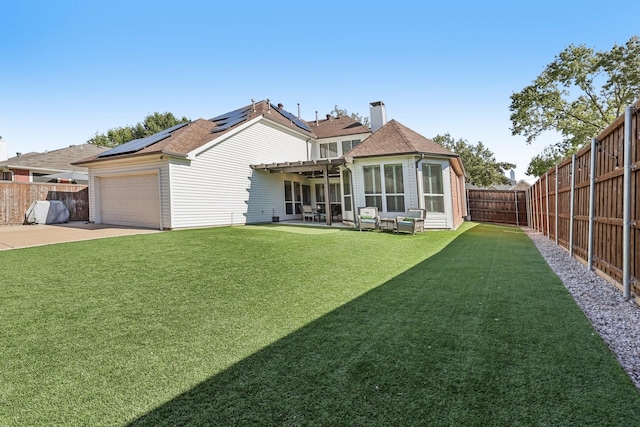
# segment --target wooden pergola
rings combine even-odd
[[[265,170],[271,173],[296,173],[304,175],[308,177],[315,177],[316,173],[321,173],[324,183],[324,196],[326,205],[325,214],[325,220],[327,225],[331,225],[329,178],[331,174],[338,172],[340,166],[346,163],[344,158],[336,159],[311,160],[305,161],[285,162],[265,164],[249,165],[253,170]]]

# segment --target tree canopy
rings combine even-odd
[[[152,135],[181,123],[190,121],[185,117],[178,119],[171,112],[160,113],[156,112],[145,117],[144,121],[140,122],[133,126],[127,126],[110,129],[107,133],[99,134],[96,132],[95,136],[86,142],[100,146],[115,147],[130,141]]]
[[[369,126],[370,124],[369,117],[366,116],[362,116],[358,113],[350,113],[345,109],[339,108],[338,105],[335,105],[333,110],[328,114],[334,115],[338,117],[344,116],[348,116],[365,126]]]
[[[486,147],[481,141],[474,145],[463,139],[453,140],[455,139],[448,133],[444,135],[438,135],[431,140],[459,155],[462,161],[465,171],[467,183],[473,184],[482,187],[486,187],[495,184],[510,184],[509,180],[505,175],[505,171],[516,168],[516,165],[506,162],[496,162],[493,152]]]
[[[563,138],[534,158],[526,173],[537,176],[541,175],[557,162],[557,157],[563,158],[577,150],[604,129],[622,113],[625,107],[633,102],[640,93],[640,38],[633,36],[623,45],[615,44],[610,51],[596,51],[583,45],[570,45],[561,52],[555,58],[532,83],[517,93],[512,94],[510,107],[512,127],[512,134],[524,136],[529,144],[546,131],[557,131]]]

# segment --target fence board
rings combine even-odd
[[[529,213],[533,219],[531,227],[557,241],[562,246],[569,250],[577,257],[587,261],[591,248],[593,266],[619,283],[623,280],[624,262],[624,164],[625,122],[619,118],[597,137],[596,148],[592,154],[591,144],[586,145],[575,156],[575,169],[572,173],[570,159],[565,160],[539,178],[529,191],[530,204]],[[629,160],[631,177],[630,276],[631,292],[640,297],[640,220],[640,199],[637,192],[640,187],[640,161],[639,100],[631,114],[631,156]],[[591,219],[590,200],[592,177],[594,189],[594,211]],[[593,154],[595,162],[595,170],[591,171],[591,158]],[[593,222],[593,234],[590,242],[589,229]],[[571,201],[571,187],[572,177],[574,197]],[[569,234],[573,223],[573,237]],[[570,213],[573,201],[573,218]]]
[[[479,222],[488,222],[524,226],[528,226],[527,203],[527,196],[525,190],[517,190],[513,191],[505,190],[487,190],[471,189],[466,191],[469,205],[469,213],[471,220]]]
[[[34,201],[57,200],[61,201],[69,210],[71,221],[89,221],[88,185],[70,184],[30,183],[0,181],[0,225],[24,224],[25,220],[25,214],[27,210]]]

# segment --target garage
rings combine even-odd
[[[153,172],[146,174],[124,175],[117,176],[101,177],[97,180],[99,184],[99,194],[101,223],[108,224],[160,229],[160,198],[158,174]]]

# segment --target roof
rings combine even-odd
[[[23,169],[33,169],[51,171],[81,171],[86,172],[87,168],[75,165],[73,163],[90,156],[95,156],[109,149],[108,147],[102,147],[91,144],[82,144],[80,145],[72,145],[65,148],[38,153],[39,152],[29,152],[16,157],[12,157],[4,161],[0,162],[0,168]]]
[[[348,116],[332,117],[329,115],[327,119],[318,121],[308,122],[311,129],[318,138],[326,138],[340,136],[345,136],[366,133],[371,133],[369,127],[363,125],[354,119]]]
[[[425,154],[440,155],[450,157],[459,157],[458,155],[392,119],[357,146],[344,155],[347,158],[353,158],[383,156],[403,154]]]

